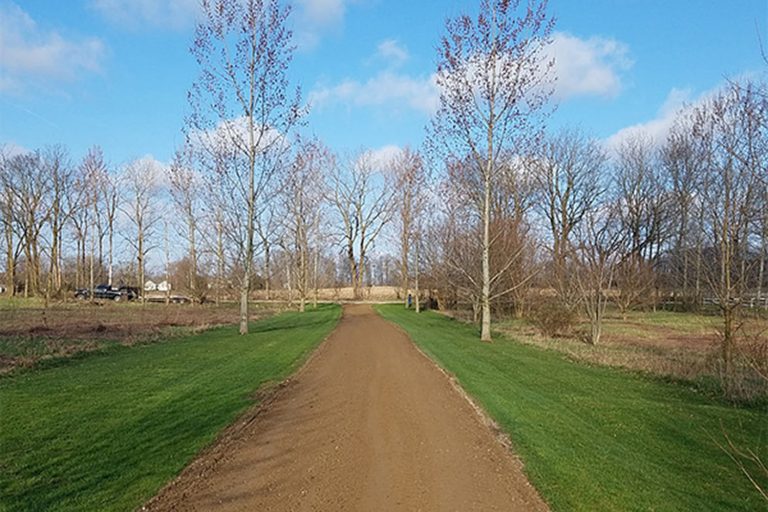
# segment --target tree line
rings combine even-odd
[[[386,162],[367,149],[346,155],[334,154],[321,140],[305,135],[307,107],[289,78],[293,49],[289,27],[290,6],[276,0],[206,0],[190,51],[201,72],[189,91],[190,109],[184,125],[185,141],[166,170],[143,158],[110,172],[98,147],[92,150],[75,166],[60,146],[2,159],[2,213],[8,290],[51,297],[73,287],[119,279],[142,285],[148,256],[165,261],[166,274],[182,246],[184,287],[201,295],[239,290],[242,333],[247,332],[249,294],[258,287],[269,297],[275,285],[295,292],[300,309],[317,297],[317,289],[347,282],[358,295],[377,273],[380,282],[397,283],[405,296],[428,297],[443,308],[470,310],[484,340],[490,341],[493,314],[549,316],[560,321],[580,315],[590,321],[589,342],[599,344],[606,307],[612,302],[623,314],[634,308],[664,305],[690,310],[709,303],[723,314],[723,357],[727,364],[744,307],[764,306],[768,247],[768,197],[766,171],[766,84],[760,80],[731,82],[712,95],[681,110],[663,142],[639,132],[610,147],[578,128],[547,130],[555,79],[554,64],[547,50],[555,24],[544,1],[482,0],[477,13],[449,19],[437,50],[436,82],[440,95],[439,108],[425,132],[425,143]],[[131,256],[119,271],[114,268],[116,246]]]

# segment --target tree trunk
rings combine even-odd
[[[308,274],[307,267],[307,258],[306,251],[303,246],[299,252],[300,262],[299,277],[300,297],[299,312],[305,312],[308,283],[307,274]]]
[[[763,290],[765,279],[766,260],[768,257],[768,215],[764,215],[763,218],[762,240],[758,272],[757,293],[756,291],[757,308],[760,309],[763,296]],[[766,301],[766,307],[768,310],[768,301]]]
[[[353,291],[353,298],[357,299],[358,295],[359,285],[357,277],[357,267],[355,258],[354,253],[353,241],[349,239],[347,247],[347,257],[349,266],[350,274],[351,284]]]
[[[113,220],[110,219],[108,229],[108,283],[111,287],[113,284],[113,241],[114,231]]]
[[[241,286],[240,293],[240,334],[243,335],[248,333],[248,319],[249,315],[248,306],[248,291],[249,285],[248,280],[248,276],[244,276],[243,282]]]
[[[164,279],[166,283],[165,298],[165,303],[167,307],[170,303],[170,291],[171,293],[170,278],[170,252],[168,232],[168,227],[167,222],[164,225],[164,242],[165,264],[165,274]]]
[[[223,224],[220,219],[217,219],[216,230],[217,228],[217,276],[216,299],[216,305],[220,305],[222,288],[224,281],[224,260],[223,237]]]
[[[144,305],[146,301],[145,293],[144,254],[144,234],[141,225],[138,230],[138,244],[137,242],[138,252],[137,260],[138,268],[138,275],[139,281],[138,285],[141,297],[141,304]]]
[[[484,191],[482,219],[483,221],[483,240],[482,263],[482,282],[481,305],[482,309],[481,332],[481,341],[492,342],[491,329],[490,285],[490,223],[491,201],[491,163],[489,160],[484,176]]]
[[[313,283],[314,290],[313,299],[313,308],[317,309],[318,303],[318,274],[319,254],[319,250],[316,249],[314,256]]]
[[[6,250],[6,282],[7,292],[11,297],[15,296],[16,291],[15,286],[15,274],[16,264],[14,250],[13,232],[11,226],[12,219],[10,214],[6,213],[6,219],[7,225],[5,234]]]
[[[197,262],[196,239],[195,230],[196,232],[196,223],[193,212],[190,211],[188,219],[189,239],[190,270],[189,281],[189,287],[192,292],[197,292],[196,288],[197,282]]]
[[[419,271],[419,251],[420,242],[418,239],[415,246],[415,257],[416,259],[414,268],[415,276],[415,282],[414,280],[415,288],[415,309],[416,313],[419,313],[421,309],[420,304]]]
[[[93,303],[95,298],[94,295],[95,281],[94,266],[94,262],[95,244],[93,231],[91,231],[90,246],[89,274],[89,281],[90,295],[91,303]]]
[[[264,278],[265,284],[265,290],[266,300],[271,300],[271,273],[270,262],[271,264],[270,245],[268,240],[264,239],[263,241],[265,249],[265,274]]]

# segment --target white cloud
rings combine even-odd
[[[335,25],[339,23],[343,20],[346,8],[347,0],[295,0],[301,10],[305,21],[319,27],[326,27]]]
[[[106,53],[105,44],[99,38],[68,39],[55,31],[43,29],[23,10],[17,4],[0,4],[0,92],[27,89],[31,85],[37,85],[42,77],[49,80],[74,81],[85,72],[99,72]]]
[[[249,122],[245,116],[223,121],[217,123],[216,127],[204,132],[194,132],[190,134],[190,139],[193,144],[203,148],[206,145],[213,145],[221,143],[230,151],[234,151],[248,143]],[[268,127],[263,134],[258,147],[259,150],[265,150],[277,147],[285,147],[287,140],[283,134],[274,128]],[[258,128],[254,128],[254,134],[257,139],[259,138]]]
[[[294,34],[297,45],[301,48],[313,48],[318,44],[322,35],[330,31],[337,30],[342,26],[348,4],[354,0],[294,0],[297,7],[295,15],[296,26]]]
[[[606,148],[611,152],[615,152],[625,140],[638,136],[643,136],[649,138],[655,146],[661,145],[664,141],[678,114],[682,108],[693,103],[698,103],[710,95],[713,91],[708,92],[693,100],[690,89],[679,89],[673,88],[668,94],[664,102],[653,119],[623,128],[606,139],[604,143]]]
[[[557,78],[555,85],[555,98],[563,100],[578,96],[591,96],[614,97],[622,90],[621,72],[630,68],[633,64],[628,55],[628,46],[613,39],[594,37],[585,40],[563,32],[556,32],[553,37],[553,41],[549,48],[549,55],[555,59],[554,73]]]
[[[375,170],[385,171],[391,168],[391,162],[403,152],[401,147],[394,145],[386,145],[379,148],[366,151],[364,154],[369,164],[371,164]]]
[[[373,106],[392,105],[398,107],[404,106],[431,115],[438,109],[439,95],[434,76],[423,78],[414,77],[402,74],[384,71],[364,82],[348,79],[334,86],[317,88],[309,94],[309,102],[314,107],[321,108],[325,105],[332,103],[340,103],[349,106]]]
[[[11,158],[20,155],[26,154],[30,152],[28,149],[13,142],[8,142],[0,144],[0,155],[1,155],[7,158]]]
[[[394,66],[398,66],[408,60],[409,56],[407,49],[400,44],[397,40],[391,39],[387,39],[380,43],[377,48],[377,57],[378,57]]]
[[[201,11],[200,0],[91,0],[90,4],[94,9],[111,22],[133,28],[140,28],[147,25],[158,27],[167,27],[175,29],[184,28],[190,26]]]
[[[146,182],[157,189],[169,187],[168,170],[170,165],[157,159],[150,153],[126,163],[121,167],[119,179],[129,181],[139,179]]]

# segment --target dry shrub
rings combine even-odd
[[[719,356],[715,363],[723,391],[727,399],[737,402],[752,402],[768,400],[768,333],[764,330],[757,330],[742,328],[738,333],[733,362],[730,366],[730,371],[726,371],[722,360]]]
[[[532,304],[529,314],[529,319],[545,336],[552,337],[558,337],[569,336],[573,334],[573,329],[578,319],[576,313],[570,308],[560,301],[543,299]]]

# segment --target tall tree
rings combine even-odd
[[[692,265],[691,258],[695,262],[700,260],[701,244],[696,241],[700,239],[697,218],[697,210],[701,208],[700,193],[704,162],[702,158],[702,153],[696,150],[696,144],[691,129],[692,120],[689,112],[681,112],[675,121],[660,152],[662,167],[669,177],[670,185],[670,212],[672,220],[672,232],[671,263],[676,294],[681,292],[683,301],[690,304],[699,301],[698,290],[691,296],[691,277],[696,282],[700,282],[700,265]]]
[[[109,173],[100,147],[95,146],[87,152],[81,164],[82,176],[83,181],[79,204],[73,206],[77,209],[85,209],[89,212],[84,214],[87,220],[91,250],[89,278],[91,282],[95,279],[94,262],[98,261],[99,272],[103,266],[103,239],[107,234],[108,229],[104,225],[105,219],[109,224],[109,204],[105,204],[102,194],[105,182],[109,181]],[[99,256],[98,260],[94,257],[97,245]],[[93,288],[94,283],[90,282],[89,287]]]
[[[481,0],[477,18],[463,15],[447,20],[445,33],[439,46],[436,79],[440,94],[439,109],[432,123],[431,140],[451,160],[470,159],[480,178],[482,197],[480,210],[482,250],[481,263],[482,268],[481,305],[482,311],[481,340],[491,341],[491,287],[500,269],[491,268],[491,253],[493,242],[491,236],[491,212],[493,195],[502,159],[509,159],[509,152],[525,153],[530,142],[541,134],[542,115],[552,91],[549,71],[553,63],[546,58],[545,51],[555,22],[547,13],[547,0]]]
[[[280,191],[284,212],[284,227],[293,248],[296,270],[297,270],[296,283],[299,294],[299,307],[301,312],[305,310],[310,284],[310,263],[311,243],[315,230],[319,224],[324,194],[324,174],[335,165],[331,154],[318,140],[310,140],[300,144],[292,163],[286,170],[283,176]]]
[[[154,235],[157,225],[160,220],[158,196],[159,190],[158,182],[161,171],[153,160],[146,158],[132,162],[125,168],[122,181],[126,191],[126,198],[120,207],[133,226],[133,232],[126,235],[126,241],[136,250],[137,276],[139,289],[144,290],[146,257],[153,247],[150,242]],[[141,298],[142,305],[145,301],[145,296],[142,292]]]
[[[182,236],[186,239],[188,252],[187,256],[189,260],[189,274],[187,278],[187,287],[193,293],[198,293],[198,250],[197,246],[198,216],[201,210],[200,199],[201,192],[200,187],[200,180],[192,166],[192,155],[187,150],[180,150],[176,155],[172,164],[168,170],[171,196],[176,210],[180,215]]]
[[[67,219],[67,215],[64,198],[70,193],[74,173],[65,150],[62,146],[53,146],[45,150],[42,157],[42,164],[44,172],[50,176],[51,184],[49,192],[50,223],[50,237],[49,264],[46,291],[46,299],[50,298],[52,294],[57,294],[61,291],[62,283],[61,263],[64,225]]]
[[[292,34],[286,24],[291,9],[277,0],[202,0],[202,19],[197,25],[195,38],[191,51],[200,67],[200,76],[189,92],[192,113],[188,120],[187,133],[189,140],[210,154],[223,146],[235,157],[220,171],[233,183],[234,203],[241,212],[242,275],[240,281],[240,334],[248,333],[248,302],[254,262],[254,228],[257,202],[274,170],[270,163],[278,160],[269,157],[269,153],[285,151],[287,133],[301,117],[300,92],[290,95],[287,73],[294,49],[291,40]]]
[[[42,291],[41,272],[41,250],[42,234],[50,215],[50,204],[47,200],[52,185],[51,178],[42,164],[42,158],[39,152],[16,155],[9,161],[9,189],[13,197],[11,201],[16,213],[16,219],[24,253],[24,295],[38,294]]]
[[[661,253],[662,242],[666,239],[669,221],[667,213],[668,199],[665,187],[660,177],[657,153],[652,140],[645,135],[637,135],[624,140],[618,149],[615,176],[615,191],[617,195],[618,214],[623,228],[627,234],[627,252],[624,256],[615,276],[619,291],[614,300],[624,316],[631,307],[652,302],[651,296],[656,285],[655,265]]]
[[[16,289],[17,241],[15,235],[15,231],[17,227],[16,218],[16,208],[15,204],[16,198],[13,187],[12,161],[13,157],[7,155],[4,151],[0,151],[0,212],[5,244],[5,284],[7,291],[11,296],[15,295]]]
[[[424,164],[419,153],[413,151],[409,148],[405,148],[392,162],[392,170],[394,175],[396,195],[396,214],[398,223],[400,252],[400,280],[404,303],[407,308],[408,304],[408,297],[410,286],[410,273],[411,248],[416,249],[419,237],[419,222],[427,206],[426,195],[427,177]],[[418,267],[418,255],[413,266]],[[415,302],[418,306],[418,295]]]
[[[602,336],[604,318],[609,300],[609,291],[618,262],[622,255],[622,247],[625,237],[617,218],[615,205],[605,204],[600,208],[589,209],[575,228],[576,239],[572,241],[573,245],[573,257],[575,261],[573,278],[579,292],[582,309],[590,323],[589,342],[594,345],[599,344]]]
[[[578,130],[568,129],[548,138],[542,146],[542,153],[536,164],[536,179],[541,196],[540,209],[550,231],[554,286],[559,295],[560,300],[569,308],[575,308],[578,295],[573,287],[569,269],[574,248],[572,234],[588,214],[593,211],[605,189],[604,180],[604,173],[607,156],[599,142],[586,136]]]
[[[393,190],[384,177],[371,152],[367,151],[354,155],[342,166],[334,166],[328,177],[329,181],[328,188],[329,201],[337,213],[340,222],[339,233],[343,246],[354,296],[360,298],[360,293],[365,281],[367,258],[369,251],[386,225],[390,222],[393,210],[392,205]]]
[[[113,286],[114,276],[114,241],[116,217],[120,200],[120,184],[118,178],[112,174],[105,173],[98,184],[99,189],[98,191],[100,204],[106,225],[107,249],[107,284]]]
[[[731,86],[697,108],[693,132],[698,142],[698,151],[703,152],[706,164],[703,182],[704,228],[714,256],[705,267],[705,274],[710,288],[715,295],[722,315],[721,344],[724,384],[728,394],[733,391],[731,382],[739,321],[745,293],[749,284],[750,267],[753,260],[749,245],[749,235],[755,213],[754,205],[760,201],[759,181],[764,172],[765,153],[761,153],[766,146],[762,141],[761,119],[768,113],[768,105],[755,89],[743,90],[736,86]]]

